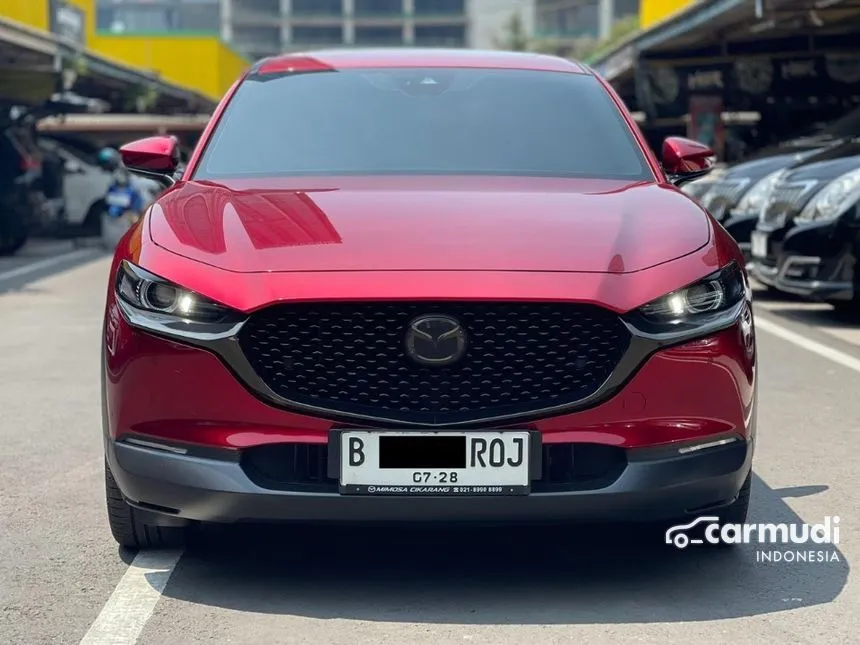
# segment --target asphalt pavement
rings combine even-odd
[[[818,523],[839,516],[840,543],[807,547],[826,552],[824,561],[797,562],[797,547],[752,544],[721,551],[693,545],[682,551],[662,543],[662,535],[621,526],[498,529],[402,528],[337,530],[260,527],[212,528],[183,553],[164,552],[141,556],[116,548],[105,519],[99,402],[98,345],[109,259],[103,252],[52,242],[30,245],[17,257],[0,260],[0,644],[254,643],[258,644],[483,643],[518,645],[522,643],[857,643],[860,589],[850,569],[860,555],[860,429],[860,323],[838,319],[828,307],[757,293],[756,314],[761,369],[759,432],[750,522]]]

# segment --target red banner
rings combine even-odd
[[[724,146],[725,138],[724,125],[722,121],[723,101],[721,97],[715,96],[691,96],[689,100],[688,112],[690,117],[687,128],[687,136],[708,146],[721,158],[724,156]]]

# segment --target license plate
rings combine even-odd
[[[530,433],[525,431],[497,432],[401,432],[345,431],[340,436],[340,492],[345,494],[458,496],[469,495],[524,495],[530,492]]]
[[[753,257],[762,258],[766,258],[768,254],[768,234],[760,231],[753,231],[751,234],[751,253]]]

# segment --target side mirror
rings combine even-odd
[[[153,136],[128,143],[120,148],[120,154],[124,165],[132,172],[155,180],[165,185],[169,186],[175,183],[174,174],[179,164],[180,158],[180,152],[177,139],[172,136]]]
[[[716,155],[708,146],[693,140],[682,137],[667,137],[664,142],[662,148],[662,162],[664,170],[668,176],[670,182],[677,186],[679,186],[704,176],[712,170],[716,162]]]

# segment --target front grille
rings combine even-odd
[[[762,213],[760,219],[764,223],[779,227],[785,224],[788,219],[792,218],[801,211],[811,196],[811,192],[817,182],[810,181],[808,182],[789,182],[777,184],[774,188]]]
[[[735,207],[745,192],[750,182],[750,179],[726,179],[715,182],[703,198],[703,205],[710,213],[721,215],[731,208]]]
[[[240,347],[259,378],[278,396],[297,404],[374,420],[436,424],[463,422],[520,414],[575,402],[595,393],[612,373],[630,343],[630,333],[615,313],[589,305],[570,303],[499,303],[491,302],[399,303],[304,303],[274,306],[250,316],[239,337]],[[422,365],[408,358],[405,341],[410,322],[421,314],[443,314],[457,318],[468,335],[465,355],[456,363],[448,366]]]
[[[269,490],[285,490],[301,492],[324,492],[333,493],[338,491],[338,479],[330,478],[327,473],[328,445],[294,443],[260,446],[244,450],[241,462],[243,470],[254,483]],[[593,490],[609,486],[621,475],[627,464],[626,452],[622,447],[585,443],[554,443],[542,445],[542,473],[540,479],[532,482],[532,491],[536,493],[578,490]]]

